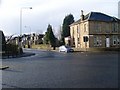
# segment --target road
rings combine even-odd
[[[103,53],[97,52],[87,53],[87,56],[86,53],[77,52],[73,53],[62,53],[49,51],[35,50],[25,50],[25,52],[34,52],[35,54],[34,56],[18,58],[7,59],[3,59],[3,65],[6,65],[10,67],[11,68],[2,71],[2,87],[5,88],[117,88],[118,86],[118,54],[114,52],[107,52]]]

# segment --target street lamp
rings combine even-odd
[[[20,36],[22,39],[22,10],[25,9],[32,9],[32,7],[22,7],[20,10]],[[20,40],[20,46],[22,49],[22,42]]]
[[[31,34],[31,27],[29,26],[25,26],[25,28],[29,28],[30,30],[30,44],[29,42],[30,46],[32,45]]]

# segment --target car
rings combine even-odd
[[[67,46],[63,45],[59,47],[59,52],[73,52],[74,50],[69,46]]]

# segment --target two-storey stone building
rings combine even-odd
[[[81,13],[81,18],[77,21],[70,25],[71,42],[71,46],[75,46],[75,48],[79,48],[83,49],[88,48],[88,49],[91,48],[115,48],[119,47],[120,43],[120,20],[118,18],[114,17],[98,12],[91,12],[86,15],[83,15],[83,11],[81,11],[82,15]],[[83,37],[88,37],[88,41],[87,42],[83,42],[86,40],[84,40],[85,38]]]

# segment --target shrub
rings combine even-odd
[[[18,45],[8,44],[6,44],[6,54],[5,55],[9,56],[7,57],[12,56],[17,56],[18,54],[22,54],[23,52],[22,48],[19,48]]]

